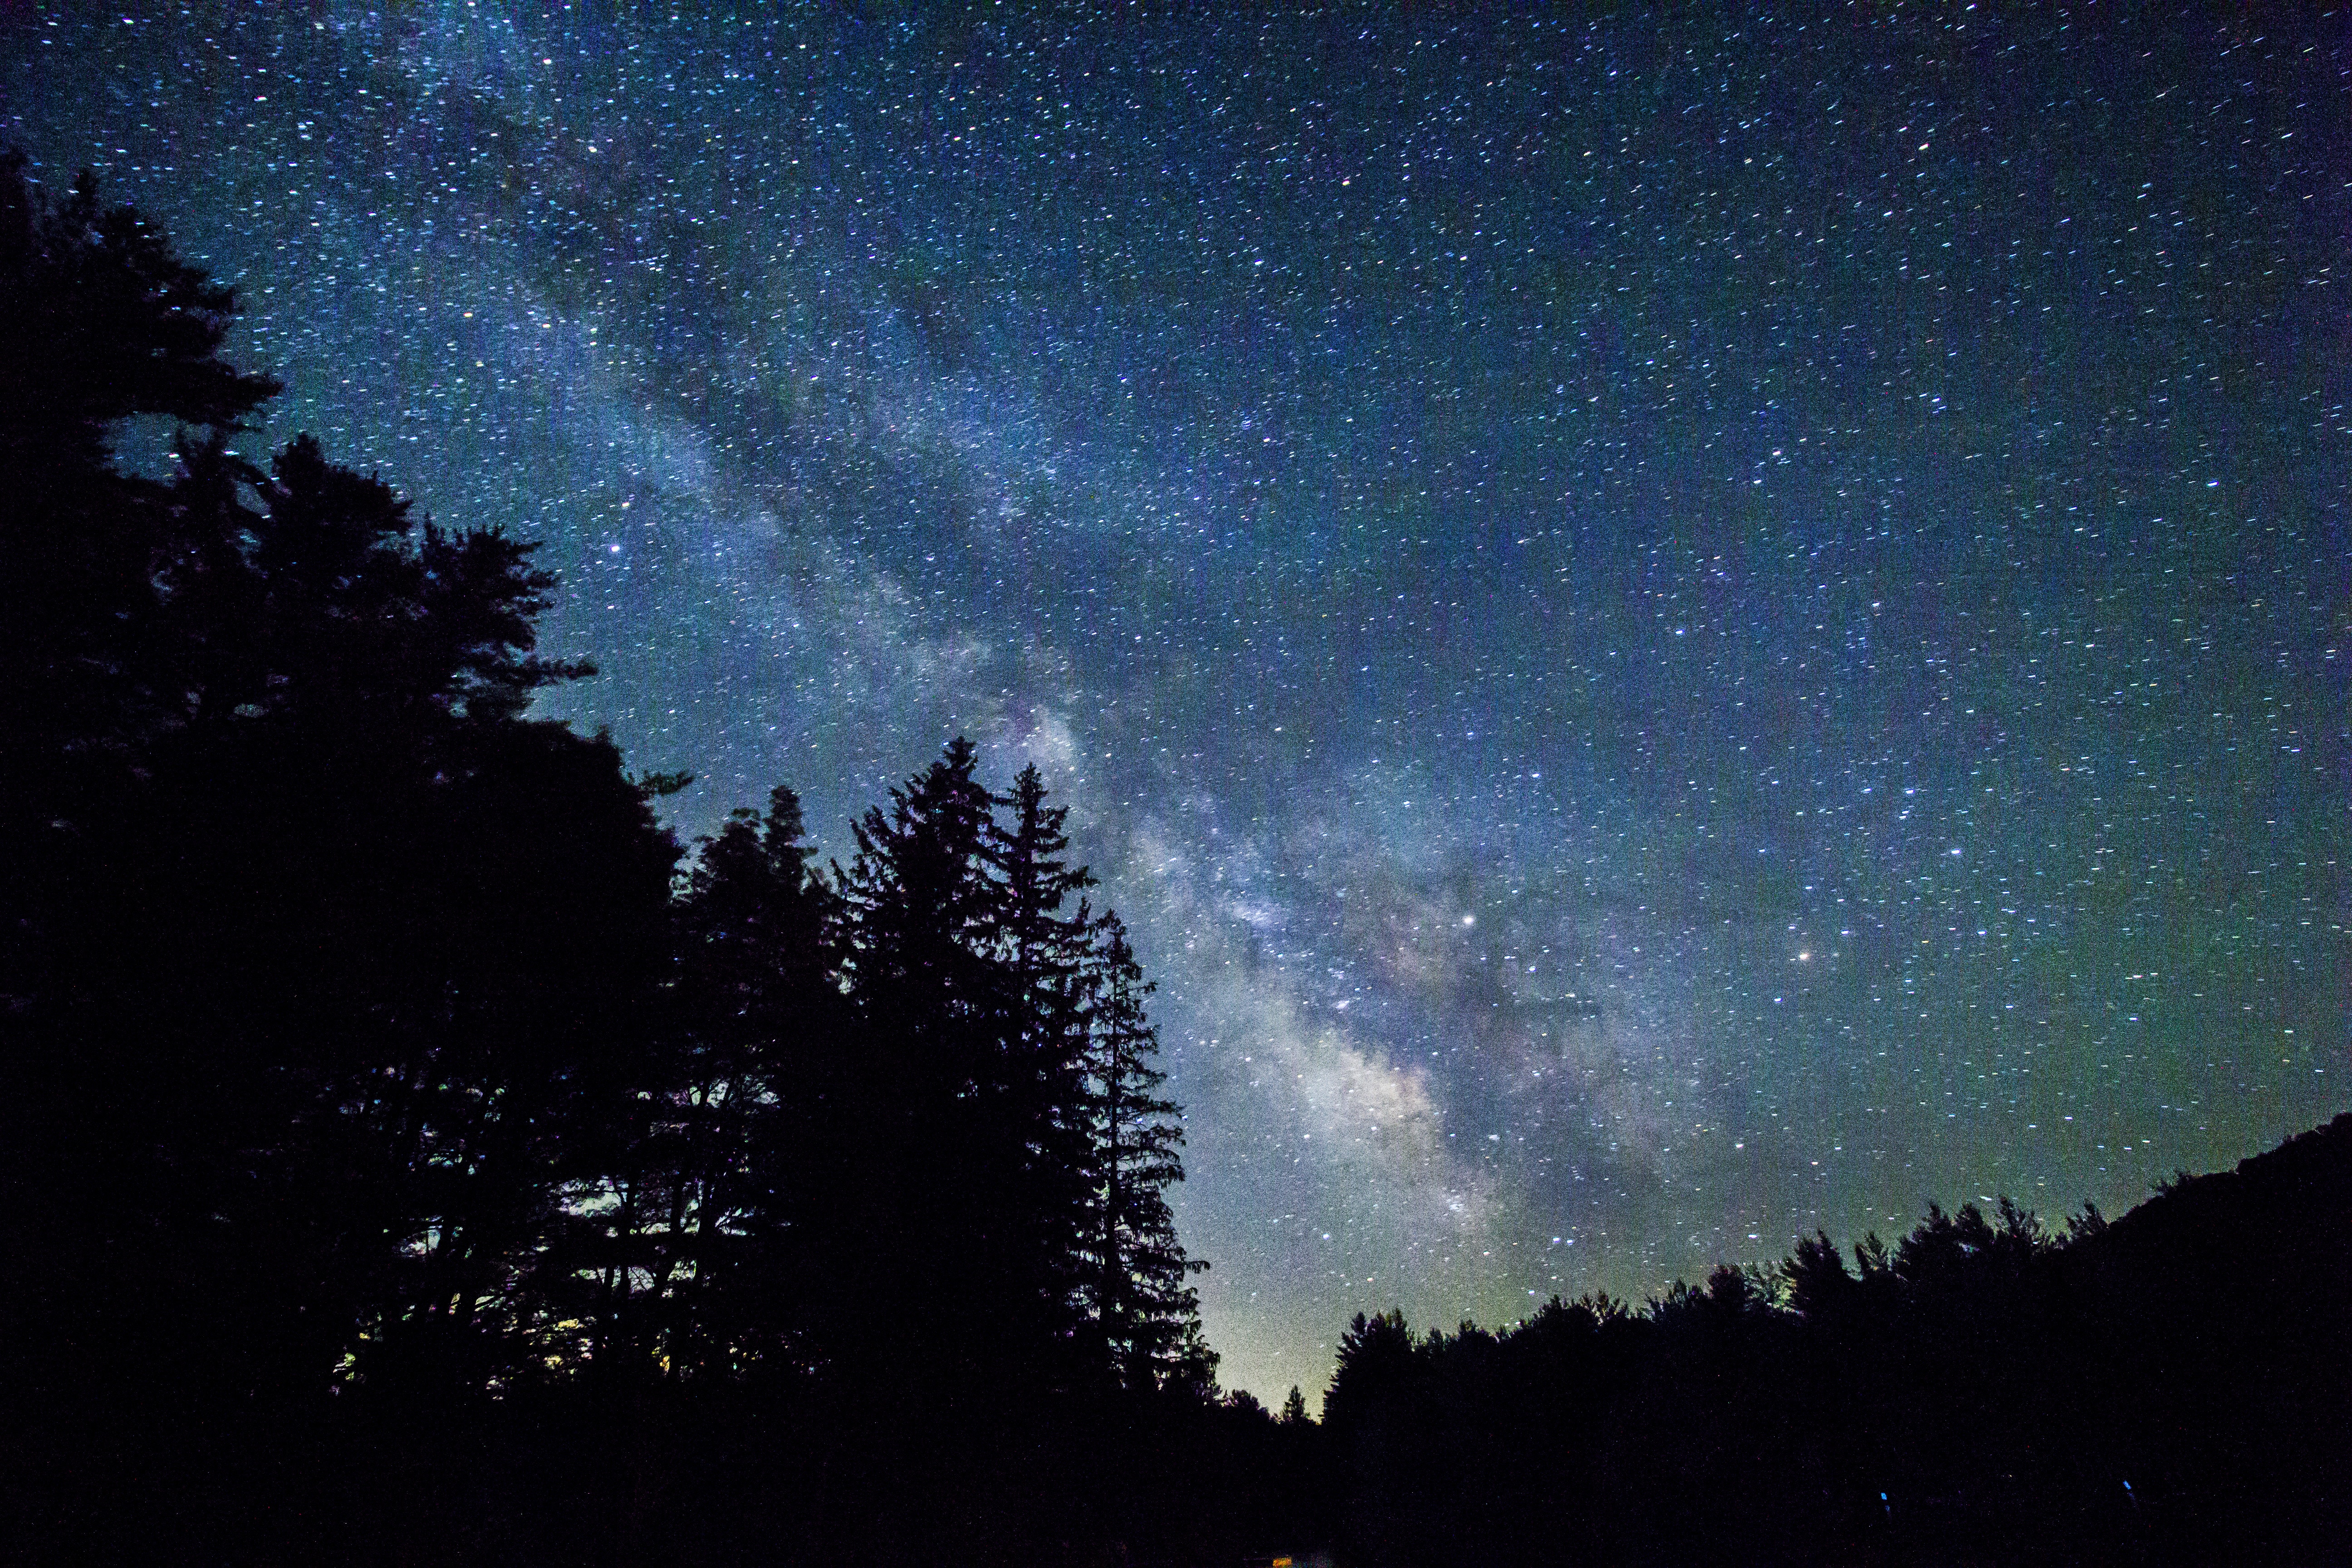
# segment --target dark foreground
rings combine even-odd
[[[869,1398],[816,1379],[793,1387],[570,1386],[409,1405],[354,1394],[273,1405],[143,1408],[132,1397],[29,1413],[9,1427],[1,1507],[17,1562],[1234,1563],[1326,1550],[1345,1564],[1505,1563],[2337,1563],[2351,1555],[2352,1115],[2225,1173],[2184,1179],[2112,1224],[2086,1215],[2056,1237],[2020,1213],[1935,1215],[1891,1249],[1864,1242],[1856,1268],[1816,1238],[1771,1275],[1727,1270],[1633,1310],[1602,1300],[1555,1304],[1512,1329],[1414,1336],[1394,1315],[1360,1320],[1348,1335],[1321,1424],[1194,1394],[1026,1400],[1004,1384],[984,1400],[908,1387]]]

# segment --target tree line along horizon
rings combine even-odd
[[[54,196],[0,151],[0,1247],[22,1267],[0,1302],[4,1392],[39,1411],[212,1412],[653,1389],[821,1394],[920,1426],[1044,1401],[1131,1412],[1087,1431],[1119,1454],[1153,1401],[1203,1413],[1152,1453],[1195,1489],[1258,1486],[1249,1517],[1381,1562],[1439,1561],[1467,1539],[1500,1551],[1560,1507],[1633,1557],[1739,1526],[1728,1503],[1664,1524],[1631,1519],[1611,1486],[1771,1509],[1817,1493],[1840,1541],[1862,1541],[1895,1498],[2003,1497],[2033,1446],[1981,1445],[1948,1412],[2021,1419],[2069,1389],[2060,1417],[2085,1448],[2070,1531],[2132,1520],[2236,1456],[2154,1443],[2142,1372],[2178,1352],[2172,1331],[2117,1326],[2168,1224],[2236,1203],[2183,1181],[2113,1227],[2088,1205],[2058,1237],[2019,1207],[1938,1209],[1893,1247],[1805,1237],[1777,1268],[1725,1268],[1633,1309],[1602,1295],[1549,1302],[1517,1325],[1415,1336],[1398,1311],[1357,1314],[1342,1334],[1319,1425],[1295,1386],[1278,1415],[1220,1390],[1167,1194],[1182,1177],[1181,1110],[1164,1093],[1143,970],[1033,766],[993,793],[963,739],[856,821],[851,864],[818,871],[792,790],[735,812],[688,857],[652,808],[684,775],[629,775],[611,738],[528,716],[533,693],[592,669],[538,654],[535,624],[557,585],[524,542],[417,519],[389,485],[337,466],[305,435],[257,466],[229,444],[279,385],[220,358],[235,301],[133,210],[103,205],[89,177]],[[180,430],[170,479],[123,472],[110,443],[140,416]],[[2316,1176],[2265,1192],[2341,1194],[2352,1118],[2296,1156]],[[2343,1319],[2306,1306],[2260,1342],[2292,1361]],[[2217,1280],[2322,1264],[2282,1243],[2273,1261],[2200,1264]],[[1698,1415],[1763,1447],[1684,1445]],[[1953,1343],[2012,1360],[1988,1375],[1941,1359]],[[2318,1410],[2342,1369],[2274,1405]],[[1880,1379],[1884,1409],[1822,1375]],[[1166,1493],[1165,1531],[1201,1530]]]

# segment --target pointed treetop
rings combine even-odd
[[[93,175],[85,171],[61,200],[28,178],[22,152],[0,149],[0,295],[8,299],[13,329],[0,335],[0,436],[35,450],[76,447],[87,455],[108,426],[136,415],[162,416],[192,426],[231,430],[281,387],[271,377],[241,374],[217,356],[236,310],[235,291],[174,255],[167,234],[128,206],[102,207]]]

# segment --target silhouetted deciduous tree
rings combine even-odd
[[[218,359],[233,299],[174,257],[159,231],[80,186],[62,204],[44,199],[12,159],[0,173],[0,268],[12,286],[0,367],[0,481],[13,495],[0,632],[6,952],[0,958],[13,1251],[47,1257],[14,1352],[41,1346],[39,1372],[124,1387],[322,1388],[335,1365],[384,1372],[401,1344],[436,1346],[410,1363],[471,1380],[513,1362],[514,1286],[545,1200],[549,1161],[658,977],[671,846],[604,743],[519,718],[532,689],[583,669],[536,658],[534,621],[554,584],[513,540],[417,524],[390,488],[336,467],[305,437],[259,470],[228,450],[229,434],[276,387]],[[114,426],[136,415],[180,421],[181,472],[168,482],[121,474],[110,458]]]

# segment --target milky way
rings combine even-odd
[[[52,182],[89,165],[243,294],[237,357],[288,382],[252,449],[308,428],[449,522],[501,523],[541,541],[568,585],[546,640],[604,668],[550,706],[700,782],[666,804],[687,838],[788,781],[836,855],[850,816],[963,731],[996,779],[1039,762],[1144,957],[1192,1142],[1179,1213],[1229,1387],[1318,1389],[1347,1315],[1400,1302],[1419,1324],[1510,1321],[1552,1291],[1648,1294],[1715,1261],[1775,1258],[1801,1231],[1900,1230],[1929,1198],[2124,1206],[2177,1167],[2223,1164],[2346,1107],[2352,1068],[2352,33],[2345,16],[2132,26],[1965,8],[1780,8],[1767,26],[1381,11],[1236,21],[1033,7],[683,7],[316,4],[6,9],[0,26],[0,127]]]

